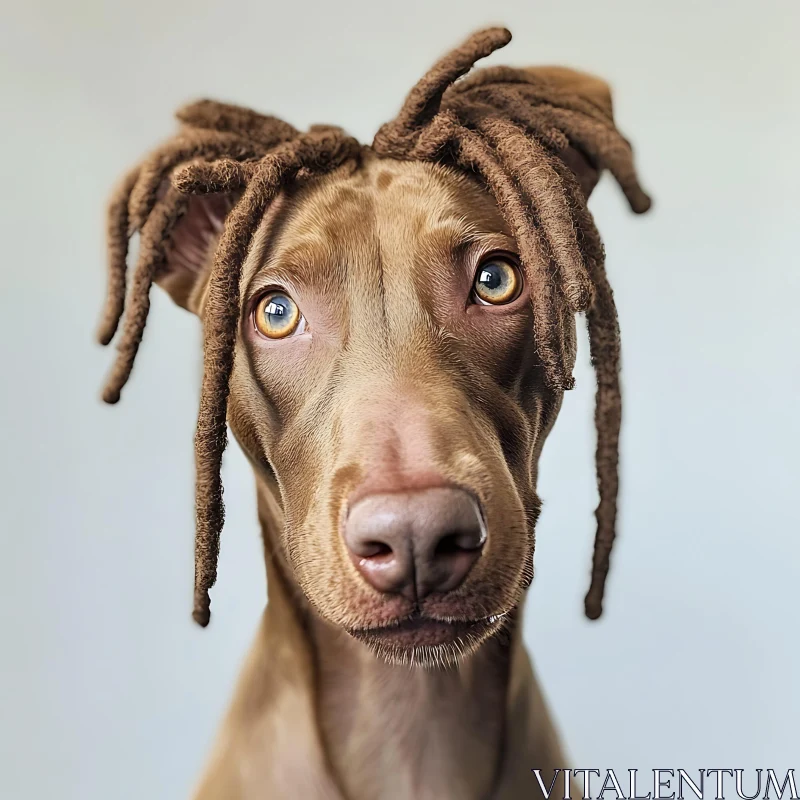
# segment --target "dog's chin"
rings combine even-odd
[[[390,664],[417,666],[428,669],[454,667],[463,659],[474,653],[480,646],[504,627],[506,615],[498,615],[470,621],[439,619],[422,615],[414,615],[392,624],[369,628],[352,629],[348,631],[353,637],[363,642],[378,656]]]

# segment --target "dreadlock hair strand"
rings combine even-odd
[[[504,117],[522,127],[526,134],[534,136],[545,146],[552,151],[558,152],[569,146],[568,138],[557,126],[554,119],[543,113],[541,108],[535,108],[524,101],[510,87],[501,86],[497,87],[479,87],[463,97],[448,95],[448,104],[467,113],[481,106],[488,115],[497,116],[499,112],[504,112]]]
[[[224,524],[223,488],[221,478],[222,457],[227,444],[227,404],[239,315],[239,287],[242,266],[247,256],[253,235],[266,210],[280,189],[302,169],[318,174],[329,171],[360,152],[360,146],[355,140],[344,137],[338,129],[328,128],[313,132],[280,146],[262,160],[240,200],[228,215],[212,268],[204,311],[204,372],[195,441],[196,476],[196,514],[194,620],[204,628],[210,620],[210,590],[216,581],[221,531]]]
[[[554,159],[538,141],[527,136],[519,126],[500,117],[489,117],[477,126],[496,150],[502,162],[517,175],[520,186],[532,203],[536,218],[540,224],[554,260],[562,275],[562,291],[572,311],[577,313],[586,311],[593,301],[594,289],[577,242],[573,216],[567,205],[561,186],[561,179],[553,165]]]
[[[596,453],[596,467],[599,492],[599,503],[595,512],[597,527],[591,573],[591,583],[585,599],[585,613],[591,620],[601,617],[604,589],[610,565],[610,557],[616,533],[619,447],[622,407],[620,381],[620,336],[616,306],[604,266],[605,256],[599,233],[576,180],[567,168],[563,167],[561,171],[570,202],[575,212],[580,236],[596,289],[596,299],[587,316],[591,360],[596,374],[595,424],[597,432]]]
[[[202,194],[235,192],[243,190],[252,178],[257,168],[257,162],[253,161],[240,162],[226,157],[213,161],[196,160],[177,168],[173,173],[171,179],[172,185],[180,192],[186,194]]]
[[[149,216],[141,231],[138,264],[134,272],[123,333],[119,342],[117,358],[108,379],[102,395],[105,402],[113,404],[119,401],[121,391],[130,376],[142,338],[150,307],[150,289],[158,271],[166,261],[166,245],[174,225],[187,208],[187,198],[176,190],[170,187]]]
[[[291,125],[275,117],[261,114],[246,108],[205,99],[186,105],[176,112],[177,119],[191,128],[211,131],[232,133],[252,140],[267,148],[293,139],[300,135],[299,131]]]
[[[511,178],[496,158],[487,142],[475,132],[463,128],[456,131],[454,143],[457,149],[457,163],[464,168],[474,170],[485,182],[516,237],[521,251],[522,260],[537,291],[533,292],[532,299],[534,318],[534,337],[538,354],[544,368],[547,385],[556,390],[570,389],[574,379],[567,374],[563,351],[559,344],[559,332],[555,317],[552,287],[553,281],[549,271],[549,261],[532,221],[532,215]]]
[[[113,339],[123,312],[125,301],[127,262],[129,236],[128,231],[128,203],[131,192],[139,177],[139,167],[128,172],[112,195],[107,212],[108,227],[107,232],[108,263],[107,272],[107,296],[97,335],[98,341],[103,345],[109,344]]]
[[[443,95],[453,82],[470,70],[475,62],[504,46],[511,40],[511,34],[506,28],[494,27],[475,33],[459,48],[452,51],[437,62],[413,87],[396,119],[380,128],[374,139],[373,147],[387,156],[403,157],[407,155],[408,145],[420,128],[428,123],[439,111]]]
[[[221,531],[224,524],[223,489],[220,472],[223,453],[227,444],[226,425],[228,386],[232,365],[238,315],[239,284],[242,264],[246,257],[253,231],[271,199],[268,189],[278,187],[266,185],[260,172],[250,183],[243,196],[228,216],[212,267],[204,313],[204,368],[199,412],[195,437],[196,491],[195,577],[193,619],[204,628],[210,620],[210,589],[216,580]]]
[[[201,130],[180,132],[176,138],[158,149],[142,164],[140,177],[131,193],[128,212],[130,220],[130,233],[141,227],[154,206],[163,180],[173,168],[185,161],[198,157],[213,159],[225,156],[239,160],[261,157],[265,152],[265,147],[234,133]]]

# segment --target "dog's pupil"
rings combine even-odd
[[[289,306],[289,302],[287,298],[278,296],[271,299],[265,310],[265,315],[269,322],[281,325],[284,317],[289,316],[290,312]]]
[[[503,282],[503,276],[501,271],[497,265],[487,265],[482,271],[480,277],[480,281],[488,290],[495,290],[499,288]]]

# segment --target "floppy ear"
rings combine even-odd
[[[576,176],[584,196],[588,199],[591,193],[599,181],[600,175],[600,169],[591,162],[588,157],[580,150],[571,145],[559,153],[561,159]]]
[[[613,120],[613,109],[611,91],[609,85],[598,77],[569,68],[557,66],[536,66],[525,70],[539,82],[560,92],[569,92],[590,103],[611,120]],[[576,176],[587,200],[598,181],[603,167],[594,161],[584,149],[572,142],[567,148],[558,154]]]
[[[118,187],[109,206],[109,239],[108,294],[98,334],[101,344],[107,344],[114,338],[124,311],[124,326],[118,337],[118,354],[103,393],[105,402],[116,403],[130,374],[143,334],[150,308],[150,290],[153,283],[161,285],[179,305],[199,315],[209,282],[214,255],[222,233],[226,217],[240,195],[239,187],[196,194],[184,193],[173,185],[175,177],[161,178],[139,167],[133,170]],[[128,281],[127,255],[129,239],[137,230],[139,234],[138,258]]]
[[[187,197],[186,209],[172,230],[165,245],[165,257],[162,265],[155,277],[155,282],[170,295],[176,304],[194,313],[199,314],[218,242],[222,233],[225,219],[237,199],[231,194],[204,194]]]
[[[526,70],[544,83],[566,92],[571,92],[594,104],[609,117],[613,116],[613,110],[611,93],[609,85],[603,80],[595,76],[571,68],[560,66],[535,66]]]

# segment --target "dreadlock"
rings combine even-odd
[[[109,205],[108,245],[108,297],[97,338],[105,345],[113,339],[123,312],[126,321],[119,341],[117,358],[102,395],[106,402],[115,403],[129,377],[148,317],[150,287],[166,263],[168,242],[177,222],[187,210],[189,195],[220,192],[240,194],[226,218],[211,270],[204,314],[203,379],[195,442],[196,474],[196,514],[194,620],[204,627],[210,620],[209,591],[215,581],[224,511],[220,467],[227,440],[226,421],[228,390],[238,318],[241,269],[255,231],[265,211],[281,188],[298,177],[324,174],[359,156],[362,145],[333,126],[316,126],[302,134],[287,123],[243,109],[210,101],[201,101],[179,110],[177,117],[184,125],[177,135],[159,148],[123,180]],[[126,302],[126,262],[129,238],[138,231],[140,238],[138,262]]]
[[[597,432],[596,465],[600,501],[596,511],[597,526],[590,587],[585,599],[585,614],[592,619],[599,618],[615,532],[618,484],[618,451],[621,411],[619,376],[619,331],[613,294],[605,272],[603,247],[582,191],[560,154],[572,145],[598,170],[606,167],[615,177],[634,212],[643,213],[651,203],[637,181],[630,145],[616,129],[610,109],[555,84],[534,69],[487,68],[461,80],[475,62],[507,44],[512,35],[503,27],[480,31],[442,59],[413,87],[396,119],[380,128],[372,145],[378,155],[402,159],[440,161],[474,173],[491,192],[517,240],[532,289],[535,343],[548,385],[557,392],[572,388],[575,382],[568,369],[570,347],[561,330],[568,313],[586,312],[592,361],[597,377],[595,424]]]
[[[593,165],[610,169],[636,212],[646,211],[650,201],[637,183],[630,146],[616,129],[610,111],[548,82],[529,69],[488,68],[460,81],[476,61],[508,43],[512,36],[503,28],[480,31],[442,59],[413,87],[396,119],[380,128],[371,147],[381,157],[448,163],[474,174],[486,185],[515,234],[532,287],[535,341],[548,385],[559,392],[574,386],[562,324],[568,314],[587,312],[591,354],[596,373],[597,470],[600,498],[591,585],[585,604],[588,617],[599,617],[615,530],[618,447],[621,406],[619,384],[619,333],[613,296],[605,274],[603,248],[580,186],[559,155],[568,145],[578,148]],[[363,147],[337,127],[316,125],[303,134],[284,121],[238,107],[203,99],[177,111],[181,129],[126,176],[113,195],[108,210],[108,294],[97,338],[105,345],[111,342],[125,313],[118,354],[102,395],[106,402],[116,403],[132,369],[148,317],[151,286],[166,265],[171,234],[188,208],[191,194],[224,194],[232,199],[211,269],[204,312],[203,377],[195,441],[196,508],[194,619],[204,627],[210,620],[209,590],[215,583],[224,510],[220,469],[227,438],[227,404],[239,315],[241,270],[260,219],[281,189],[292,182],[324,174],[360,157]],[[139,259],[127,290],[128,239],[139,233]]]

